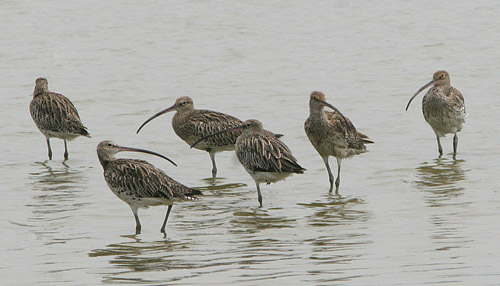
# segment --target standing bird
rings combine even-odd
[[[45,135],[48,148],[48,156],[50,161],[52,158],[52,152],[50,144],[50,138],[54,137],[64,140],[65,151],[64,156],[65,160],[68,160],[67,140],[72,140],[79,136],[83,136],[90,137],[86,127],[82,124],[77,110],[71,101],[66,97],[60,94],[48,91],[48,81],[44,78],[38,78],[35,82],[35,87],[32,100],[30,104],[30,113],[38,129]]]
[[[165,227],[174,201],[183,200],[199,200],[194,196],[202,194],[199,190],[195,190],[185,186],[172,179],[161,170],[144,160],[132,159],[117,159],[114,155],[119,152],[125,151],[140,152],[155,155],[165,159],[176,165],[175,163],[168,158],[158,153],[146,150],[120,146],[112,141],[101,141],[97,147],[97,152],[99,160],[104,170],[104,177],[109,187],[114,194],[129,205],[134,215],[136,223],[136,234],[141,233],[141,226],[138,215],[138,208],[148,208],[149,206],[168,205],[168,209],[160,231],[166,236]]]
[[[195,146],[200,142],[208,138],[220,135],[226,133],[234,133],[242,130],[242,134],[237,139],[235,145],[236,154],[240,162],[253,179],[254,179],[258,193],[258,202],[262,208],[262,197],[259,184],[263,182],[268,184],[278,182],[295,173],[300,175],[306,170],[300,166],[288,147],[272,133],[263,129],[261,121],[255,120],[247,120],[241,125],[204,136],[194,143],[191,147]]]
[[[172,119],[172,126],[176,134],[190,146],[201,138],[214,133],[230,128],[241,125],[242,121],[235,117],[219,112],[208,110],[202,110],[194,108],[193,100],[189,96],[184,96],[178,98],[173,105],[164,110],[157,113],[148,119],[138,128],[137,133],[150,121],[164,114],[175,110],[176,112]],[[217,174],[217,169],[215,161],[215,153],[223,151],[231,151],[235,149],[235,142],[242,132],[233,132],[206,138],[204,141],[197,145],[196,149],[203,150],[209,153],[212,163],[212,177],[215,178]],[[279,138],[283,135],[278,134],[274,134],[268,131],[264,131]]]
[[[443,70],[435,72],[431,81],[422,87],[412,96],[407,105],[406,110],[408,110],[409,106],[412,101],[420,92],[429,87],[432,86],[422,100],[422,109],[424,117],[427,122],[432,128],[436,135],[438,146],[438,150],[441,157],[443,154],[442,147],[440,141],[440,137],[445,137],[445,134],[454,133],[453,144],[453,157],[455,160],[458,143],[458,138],[457,133],[461,131],[465,122],[466,112],[464,98],[460,92],[450,85],[450,78],[449,73]]]
[[[330,184],[330,192],[333,188],[334,177],[329,165],[328,156],[336,156],[338,168],[337,178],[335,182],[336,192],[338,192],[340,181],[340,172],[342,159],[348,158],[368,151],[364,144],[373,143],[367,136],[357,131],[351,121],[347,118],[336,108],[325,101],[327,97],[321,92],[315,91],[311,93],[309,102],[310,114],[304,125],[305,131],[310,141],[322,158],[328,171]],[[336,112],[329,112],[324,110],[325,105]]]

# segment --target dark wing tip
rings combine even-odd
[[[203,195],[203,193],[199,190],[193,189],[192,188],[191,193],[189,193],[190,196]]]

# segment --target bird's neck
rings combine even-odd
[[[185,107],[185,108],[177,110],[175,115],[173,116],[179,117],[183,117],[181,118],[188,116],[194,112],[196,110],[193,108]]]
[[[449,96],[451,93],[452,88],[451,85],[447,84],[448,85],[444,85],[436,86],[436,88],[439,92],[440,94],[444,94],[445,96]]]
[[[42,86],[36,86],[34,90],[33,96],[34,94],[34,96],[48,92],[49,92],[47,87]]]
[[[325,118],[326,115],[325,114],[324,107],[322,106],[320,107],[310,107],[310,116],[316,118]]]
[[[99,153],[98,151],[98,157],[100,162],[103,167],[106,167],[109,163],[110,162],[115,159],[114,155],[112,155],[105,153]]]

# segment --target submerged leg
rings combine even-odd
[[[257,189],[258,195],[258,200],[261,208],[263,206],[262,201],[262,197],[260,187],[260,185],[258,181],[255,181]]]
[[[331,192],[333,189],[334,177],[331,171],[331,169],[329,165],[328,156],[322,156],[324,162],[328,172],[330,184],[330,188],[329,191]]]
[[[215,161],[215,152],[213,150],[209,150],[208,152],[210,156],[212,163],[213,168],[212,169],[212,178],[214,178],[215,180],[217,173],[217,169]]]
[[[440,156],[440,158],[443,154],[442,146],[441,145],[440,138],[437,134],[436,136],[438,145],[438,149]]]
[[[167,211],[165,218],[160,231],[165,235],[163,236],[166,236],[165,229],[167,221],[173,205],[169,205]]]
[[[68,155],[67,142],[68,141],[64,140],[64,148],[65,146],[64,159],[67,160],[68,160]]]
[[[52,152],[50,144],[50,140],[49,137],[46,137],[46,139],[48,150],[48,154],[49,160],[52,160]]]
[[[141,224],[139,220],[138,213],[138,207],[134,205],[129,204],[130,207],[134,215],[135,220],[136,224],[136,235],[141,233]]]
[[[453,140],[453,147],[454,153],[453,151],[453,156],[454,160],[456,158],[456,154],[458,145],[458,137],[456,133],[455,134]]]
[[[341,158],[337,158],[338,172],[337,176],[337,180],[335,181],[336,189],[336,193],[338,193],[338,191],[340,183],[340,176],[341,164],[342,160]]]

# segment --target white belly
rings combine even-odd
[[[252,177],[257,181],[260,183],[264,182],[268,184],[277,182],[283,180],[289,176],[290,176],[294,173],[286,172],[279,173],[277,172],[249,172]]]

